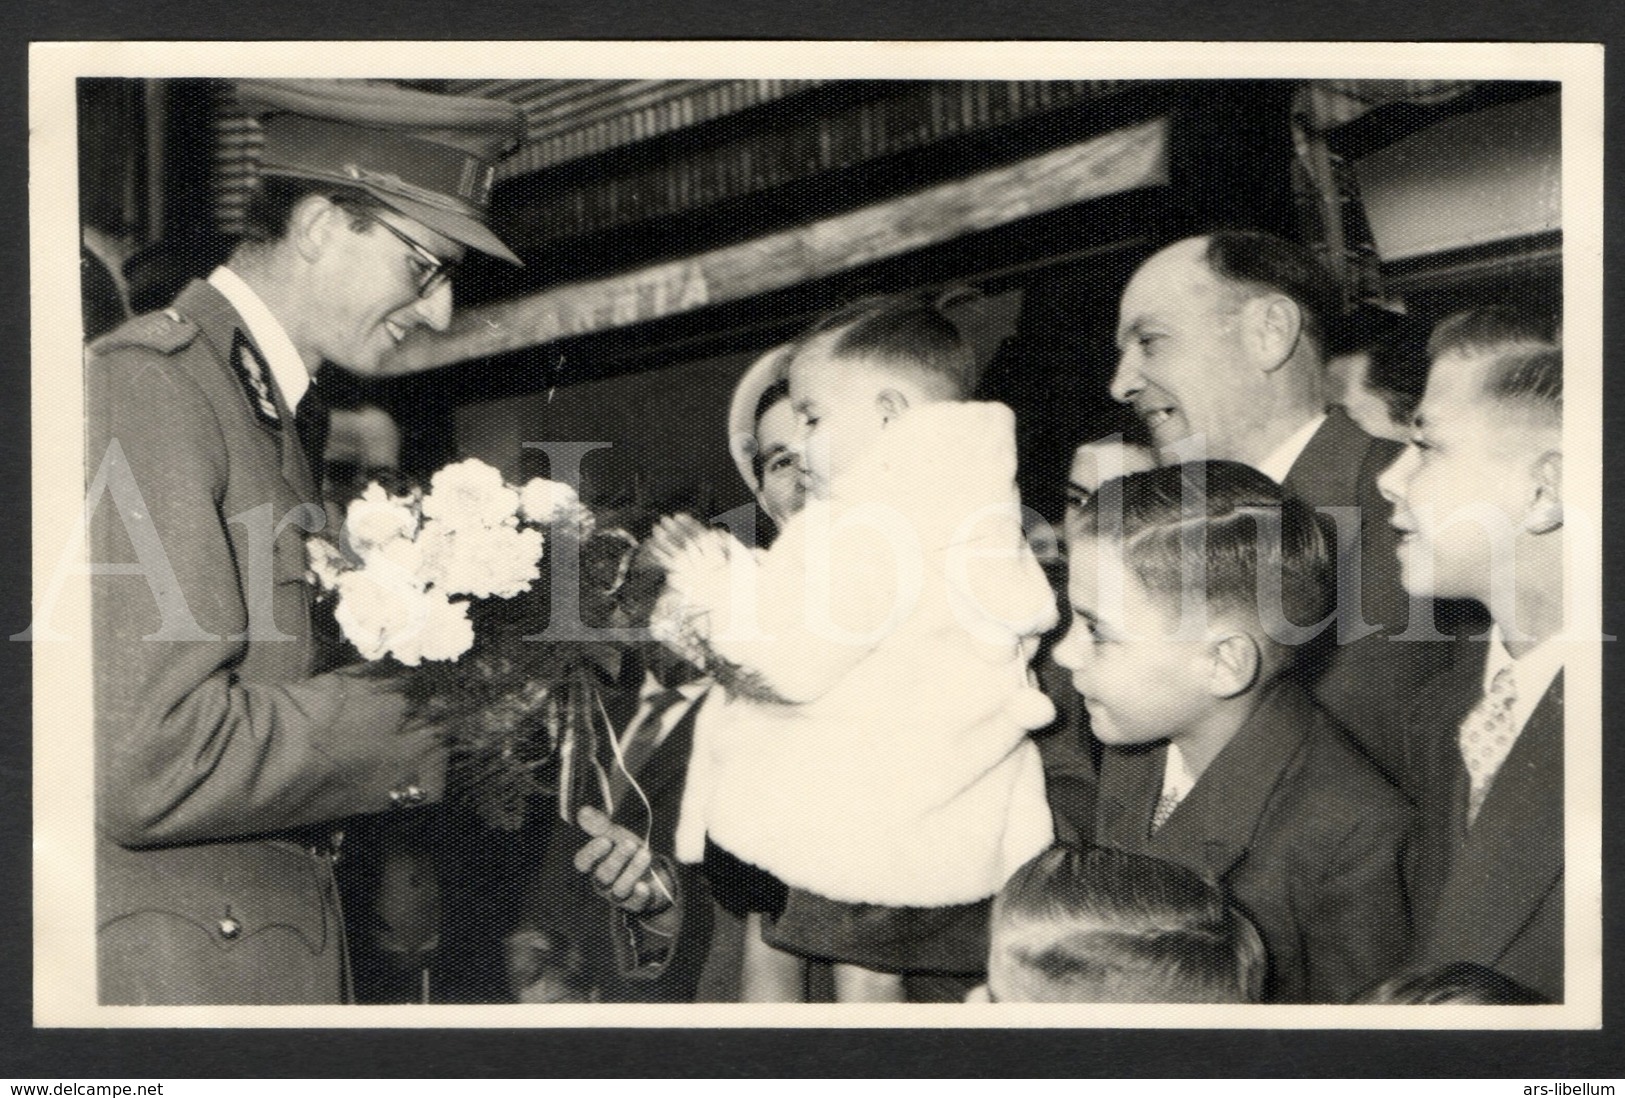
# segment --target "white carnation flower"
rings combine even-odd
[[[528,521],[546,524],[581,510],[577,493],[571,486],[565,483],[537,477],[526,483],[521,491],[521,512]]]
[[[429,585],[444,589],[455,549],[454,532],[448,524],[439,520],[432,519],[425,522],[416,539],[421,555],[420,574]]]
[[[404,582],[392,571],[381,573],[379,569],[363,568],[345,573],[338,578],[337,587],[340,597],[334,615],[345,636],[367,660],[377,660],[391,651],[397,638],[421,629],[429,615],[428,596],[411,584]]]
[[[431,535],[425,570],[437,588],[446,595],[468,594],[477,597],[511,597],[525,591],[539,575],[539,563],[545,548],[543,534],[537,529],[497,526],[456,529],[437,529]]]
[[[652,638],[697,667],[707,667],[708,619],[685,601],[678,592],[668,587],[663,590],[651,612],[648,628]]]
[[[473,626],[468,617],[468,603],[461,601],[452,601],[434,592],[426,594],[422,603],[423,619],[418,626],[390,638],[391,652],[398,661],[408,666],[416,666],[424,660],[437,661],[456,660],[473,645],[475,637]]]
[[[352,568],[342,553],[332,542],[323,537],[313,537],[306,541],[308,567],[307,578],[327,590],[335,590],[340,576]]]
[[[345,536],[358,553],[365,554],[368,550],[400,537],[410,538],[416,529],[418,520],[411,497],[391,497],[379,483],[370,483],[361,496],[351,502],[347,508],[345,522]]]
[[[442,520],[459,532],[471,527],[491,527],[514,521],[520,502],[519,492],[504,483],[500,471],[479,459],[469,459],[443,467],[433,475],[429,494],[421,501],[425,517]]]
[[[370,546],[362,551],[364,566],[384,578],[385,582],[407,584],[421,591],[427,584],[428,579],[424,572],[424,548],[418,542],[407,537],[396,537],[380,545]]]

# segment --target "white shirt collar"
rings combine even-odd
[[[1275,450],[1256,466],[1260,471],[1279,484],[1284,482],[1298,458],[1328,417],[1323,413],[1315,416],[1282,442]]]
[[[238,313],[252,340],[267,362],[273,379],[290,412],[294,411],[311,384],[311,374],[283,326],[256,292],[235,272],[225,266],[219,266],[209,275],[208,282],[224,296]]]
[[[1486,694],[1497,672],[1506,667],[1512,667],[1516,692],[1512,707],[1514,727],[1522,730],[1564,664],[1563,634],[1558,633],[1537,644],[1534,649],[1515,659],[1507,649],[1501,628],[1498,624],[1491,627],[1483,683]]]
[[[1162,789],[1162,796],[1171,796],[1181,801],[1190,792],[1196,780],[1191,774],[1182,752],[1175,743],[1169,742],[1165,755],[1165,762]]]

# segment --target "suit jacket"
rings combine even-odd
[[[1463,960],[1496,969],[1557,1002],[1564,995],[1564,810],[1563,777],[1564,689],[1561,671],[1537,705],[1494,780],[1471,829],[1466,828],[1468,778],[1458,745],[1458,725],[1481,696],[1485,653],[1483,641],[1462,640],[1450,671],[1440,676],[1413,717],[1409,728],[1418,754],[1428,760],[1419,798],[1425,824],[1414,879],[1422,934],[1412,965],[1424,970]]]
[[[1339,603],[1353,609],[1351,584],[1359,580],[1361,619],[1377,629],[1343,638],[1341,630],[1359,625],[1352,619],[1326,631],[1305,653],[1304,674],[1320,704],[1349,731],[1364,754],[1395,783],[1406,789],[1421,761],[1410,754],[1403,728],[1420,686],[1448,662],[1450,645],[1443,633],[1421,636],[1437,609],[1441,629],[1448,631],[1458,608],[1408,596],[1400,582],[1396,532],[1390,524],[1392,508],[1377,489],[1377,479],[1399,454],[1399,444],[1368,435],[1340,408],[1334,408],[1292,466],[1282,488],[1317,510],[1325,522],[1335,523],[1338,584],[1349,597]],[[1415,623],[1416,638],[1396,639]]]
[[[311,828],[346,816],[388,808],[409,786],[434,797],[443,778],[443,754],[427,729],[402,730],[406,702],[378,681],[346,671],[314,677],[304,533],[320,513],[318,487],[294,433],[293,420],[238,315],[214,287],[196,281],[166,311],[137,318],[94,344],[87,363],[93,554],[97,562],[139,562],[140,575],[103,572],[92,578],[96,693],[97,881],[100,995],[108,1003],[339,1002],[344,958],[324,837]]]
[[[682,913],[678,931],[670,939],[649,935],[643,925],[594,892],[590,878],[574,869],[573,855],[587,839],[577,828],[560,826],[550,840],[540,871],[531,883],[520,927],[541,929],[555,954],[574,954],[584,968],[585,983],[605,1002],[693,1002],[712,939],[712,905],[701,867],[676,863],[671,856],[698,711],[707,702],[704,696],[692,703],[634,775],[649,808],[630,790],[613,809],[612,820],[640,835],[647,833],[650,848],[674,876],[677,886],[676,901]]]
[[[1404,860],[1413,820],[1407,801],[1345,743],[1340,729],[1295,683],[1282,682],[1269,689],[1257,712],[1213,761],[1157,833],[1150,833],[1151,817],[1161,791],[1167,748],[1107,748],[1103,759],[1096,843],[1180,863],[1217,881],[1254,922],[1271,957],[1266,999],[1281,1002],[1343,1002],[1392,973],[1410,948],[1410,923],[1403,883]]]

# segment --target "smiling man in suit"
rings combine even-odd
[[[416,327],[444,328],[453,309],[447,272],[469,247],[517,261],[484,224],[494,157],[520,140],[523,116],[512,104],[431,95],[360,81],[242,82],[241,99],[263,117],[262,179],[248,209],[246,234],[226,264],[184,290],[169,309],[133,320],[92,345],[86,368],[91,476],[97,765],[99,993],[108,1004],[336,1003],[346,996],[342,929],[333,897],[334,820],[435,798],[445,763],[432,729],[405,725],[406,701],[375,679],[344,671],[315,676],[304,534],[323,525],[317,464],[325,418],[312,403],[312,375],[324,361],[361,375],[375,374],[388,351]]]
[[[1416,878],[1424,931],[1414,962],[1419,969],[1466,961],[1493,968],[1556,1001],[1563,999],[1563,732],[1563,697],[1565,565],[1561,350],[1549,344],[1508,338],[1483,316],[1468,313],[1443,322],[1432,340],[1434,364],[1407,448],[1380,481],[1394,502],[1403,583],[1416,594],[1475,599],[1487,607],[1494,624],[1487,637],[1463,638],[1452,667],[1429,692],[1411,729],[1428,762],[1423,790],[1425,852]]]
[[[1142,417],[1165,463],[1206,459],[1238,460],[1264,473],[1335,526],[1337,567],[1336,619],[1303,664],[1317,700],[1348,729],[1366,755],[1405,789],[1418,762],[1410,758],[1400,730],[1410,700],[1447,650],[1433,623],[1431,601],[1408,598],[1398,581],[1393,530],[1375,479],[1399,451],[1396,443],[1370,437],[1339,407],[1325,408],[1325,364],[1331,326],[1339,311],[1336,285],[1312,253],[1300,245],[1260,231],[1225,231],[1178,241],[1153,254],[1133,275],[1122,296],[1118,334],[1120,358],[1111,393]]]

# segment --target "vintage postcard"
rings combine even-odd
[[[957,1027],[1595,1029],[1601,1021],[1602,369],[1602,47],[1577,43],[37,42],[29,49],[34,575],[34,767],[34,1025],[41,1027]]]

